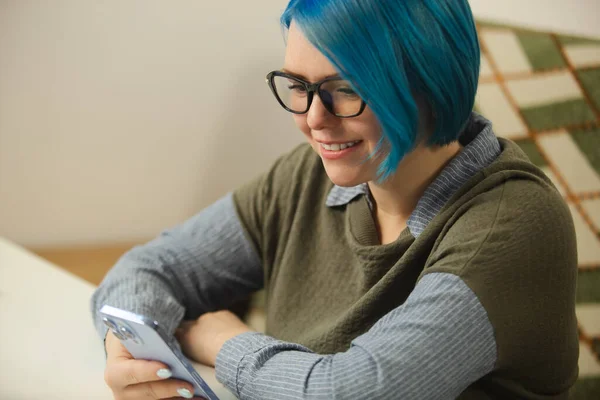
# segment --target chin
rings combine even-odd
[[[325,167],[326,172],[329,178],[335,185],[343,187],[351,187],[359,185],[366,182],[368,180],[360,178],[359,174],[353,172],[346,169],[333,168],[333,169]]]

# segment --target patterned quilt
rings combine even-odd
[[[600,399],[600,40],[568,36],[480,22],[478,26],[482,53],[482,64],[476,109],[492,121],[497,135],[509,138],[517,142],[535,164],[543,169],[563,195],[571,210],[575,225],[578,243],[579,270],[577,296],[577,312],[580,342],[579,379],[571,394],[572,399]]]

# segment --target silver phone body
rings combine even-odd
[[[181,352],[169,339],[157,322],[146,317],[110,306],[104,305],[100,310],[104,323],[122,343],[132,355],[136,359],[159,361],[167,365],[172,372],[174,378],[186,381],[194,385],[194,395],[202,396],[210,400],[218,400],[218,398],[208,385],[200,376],[188,360]]]

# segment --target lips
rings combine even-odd
[[[363,140],[358,140],[360,141],[356,141],[333,143],[325,143],[319,142],[320,154],[323,159],[332,160],[337,160],[342,158],[352,153],[361,146]]]
[[[361,142],[362,141],[359,140],[355,141],[346,142],[338,143],[327,143],[319,142],[319,143],[323,149],[330,151],[339,151],[344,150],[348,148],[350,148]]]

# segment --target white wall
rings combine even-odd
[[[556,31],[578,35],[600,37],[600,0],[469,0],[473,12],[477,18],[482,18],[529,27],[536,29]]]
[[[278,20],[286,0],[234,1],[88,1],[76,0],[46,1],[0,0],[0,235],[29,246],[136,240],[154,236],[161,229],[182,220],[266,168],[277,155],[302,140],[289,115],[277,105],[264,81],[266,73],[281,66],[284,46]]]
[[[266,73],[281,66],[284,45],[277,20],[287,0],[221,1],[188,0],[184,1],[136,0],[91,1],[75,0],[0,0],[0,235],[28,246],[46,246],[133,241],[152,237],[162,229],[183,220],[269,166],[276,156],[302,140],[289,115],[276,104],[263,80]],[[560,1],[471,1],[475,13],[484,17],[583,34],[600,36],[598,0]]]

